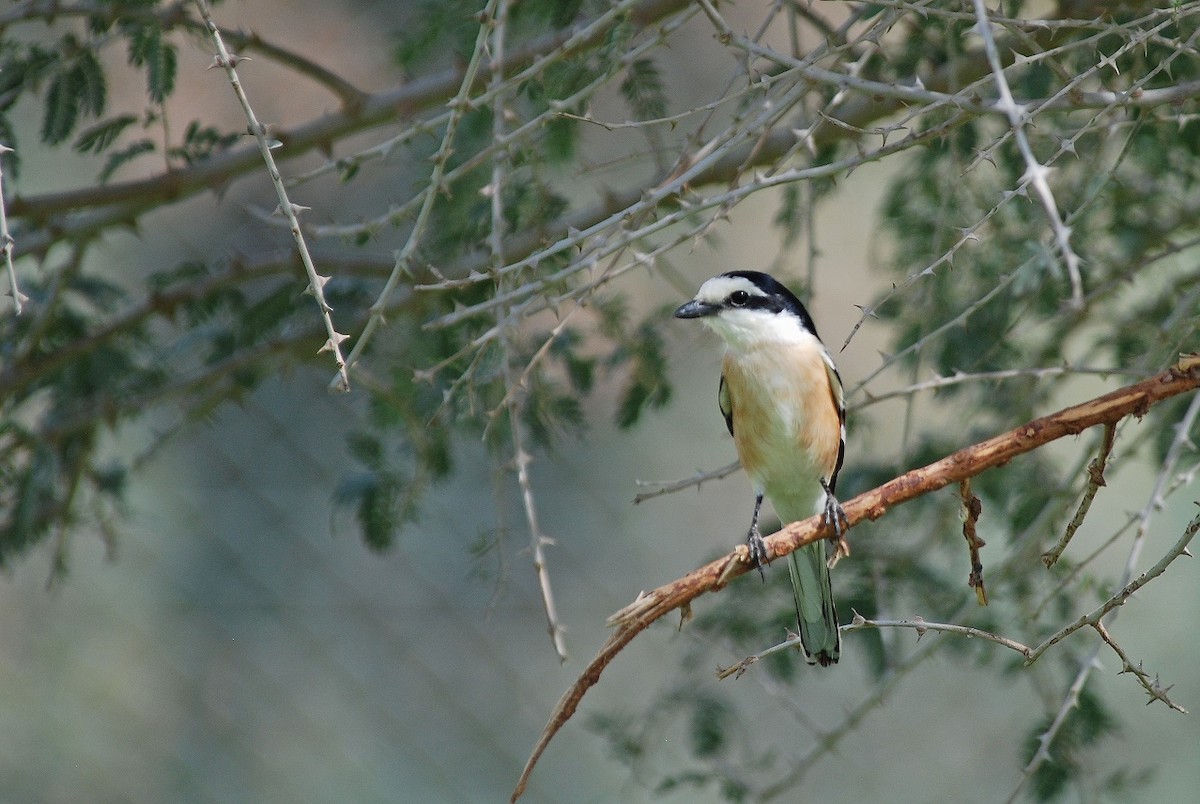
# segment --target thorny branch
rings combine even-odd
[[[526,399],[525,378],[517,373],[516,325],[503,323],[507,316],[501,308],[497,325],[502,353],[502,370],[506,389],[504,407],[507,415],[514,455],[514,462],[526,521],[530,534],[530,549],[552,645],[561,663],[566,661],[565,629],[558,615],[547,562],[546,547],[553,543],[541,530],[529,468],[532,458],[526,448],[527,438],[523,421]],[[507,280],[499,274],[504,263],[503,254],[504,211],[501,192],[507,185],[508,157],[502,149],[493,156],[491,181],[489,185],[491,217],[488,241],[497,294],[502,294]],[[482,47],[488,50],[491,64],[503,63],[509,12],[509,0],[497,0],[484,11],[486,23],[480,27],[485,33],[490,28],[490,38],[481,40]],[[506,134],[505,94],[501,90],[504,83],[502,73],[493,69],[491,84],[493,95],[492,131],[494,140],[502,140]],[[427,198],[434,196],[431,188]]]
[[[1060,253],[1066,266],[1071,285],[1071,304],[1076,309],[1083,309],[1083,285],[1079,267],[1080,261],[1070,243],[1070,232],[1063,220],[1047,180],[1048,168],[1036,160],[1025,132],[1026,110],[1015,102],[1007,81],[983,0],[973,0],[977,21],[977,29],[984,42],[987,57],[999,94],[997,105],[1008,118],[1020,152],[1026,166],[1025,181],[1032,184],[1051,224]]]
[[[332,309],[325,300],[324,287],[331,277],[319,275],[314,265],[298,219],[298,213],[307,208],[291,203],[272,153],[272,143],[268,138],[266,128],[258,121],[236,71],[236,65],[241,59],[228,51],[206,0],[195,0],[196,7],[207,27],[217,50],[213,65],[224,70],[247,119],[250,131],[255,138],[260,155],[266,166],[278,199],[278,210],[286,219],[309,281],[307,290],[316,299],[328,338],[319,351],[332,353],[338,370],[337,381],[340,390],[349,391],[349,383],[346,359],[342,356],[341,343],[349,337],[337,331],[332,320]]]
[[[850,527],[865,519],[876,520],[892,507],[986,471],[1064,436],[1076,434],[1090,427],[1145,413],[1150,407],[1166,399],[1200,388],[1200,355],[1184,355],[1176,365],[1157,376],[1031,422],[961,450],[930,465],[910,471],[843,504]],[[745,546],[741,545],[732,553],[695,570],[684,577],[644,594],[608,619],[616,630],[577,680],[558,702],[518,781],[512,799],[519,798],[535,766],[551,739],[574,714],[584,694],[599,681],[600,674],[625,647],[652,623],[677,608],[688,606],[698,596],[721,589],[726,581],[752,568]],[[1047,648],[1112,611],[1186,549],[1191,532],[1163,560],[1092,613],[1085,616],[1033,649],[1028,661],[1035,661]],[[827,535],[818,516],[790,524],[765,540],[772,556],[782,556]]]
[[[1166,697],[1171,687],[1162,687],[1157,676],[1152,679],[1144,670],[1141,663],[1135,667],[1124,650],[1111,635],[1102,622],[1095,622],[1092,626],[1108,646],[1115,652],[1122,662],[1122,673],[1128,672],[1133,674],[1146,691],[1150,698],[1147,705],[1157,700],[1163,703],[1171,709],[1187,715],[1187,710]],[[1200,527],[1200,515],[1188,526],[1191,538]]]
[[[1181,555],[1191,555],[1187,546],[1200,528],[1200,515],[1186,527],[1181,537],[1162,559],[1135,580],[1131,580],[1144,545],[1151,517],[1161,504],[1164,491],[1173,475],[1184,446],[1189,443],[1189,434],[1200,412],[1200,394],[1196,394],[1183,418],[1176,424],[1176,434],[1149,499],[1140,514],[1138,527],[1121,578],[1122,589],[1100,606],[1054,634],[1036,647],[1029,661],[1033,661],[1052,645],[1081,628],[1091,626],[1103,637],[1104,618],[1115,619],[1118,608],[1131,595],[1155,577],[1161,575],[1169,564]],[[1096,645],[1080,662],[1078,671],[1050,725],[1038,738],[1038,749],[1022,771],[1021,777],[1007,801],[1014,801],[1039,767],[1051,758],[1048,749],[1072,709],[1078,706],[1080,693],[1091,674],[1097,668],[1099,655],[1106,641]],[[1151,698],[1161,700],[1173,709],[1181,709],[1166,698],[1166,691],[1155,683],[1154,688],[1160,691]],[[1123,652],[1117,652],[1126,666],[1130,664]],[[1139,682],[1145,686],[1146,680],[1137,674]]]

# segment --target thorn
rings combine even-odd
[[[335,332],[333,336],[328,339],[318,351],[319,354],[329,351],[335,351],[340,344],[350,337],[345,334]]]
[[[316,290],[323,290],[326,284],[330,281],[331,277],[318,274],[316,274]],[[316,293],[311,282],[310,285],[306,288],[305,292],[315,296]]]
[[[227,68],[231,69],[235,68],[237,64],[243,61],[249,61],[254,60],[250,57],[244,57],[234,53],[230,53],[227,59],[218,54],[214,56],[213,60],[205,70],[217,68],[223,69]]]

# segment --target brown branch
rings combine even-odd
[[[976,527],[982,512],[982,501],[971,491],[970,478],[960,481],[960,495],[964,505],[963,534],[969,550],[971,569],[967,584],[975,590],[979,606],[986,606],[988,602],[983,576],[983,567],[979,549],[987,544],[977,535]]]
[[[843,507],[850,527],[862,520],[878,520],[888,509],[1001,465],[1020,455],[1096,425],[1113,423],[1131,415],[1140,417],[1162,400],[1200,388],[1200,354],[1187,354],[1171,368],[1151,378],[1031,422],[961,450],[927,466],[915,469],[847,502]],[[643,594],[608,620],[617,628],[573,685],[562,696],[534,747],[512,795],[513,802],[521,796],[535,765],[553,737],[575,712],[585,692],[597,683],[602,672],[634,637],[672,610],[689,606],[700,595],[721,589],[728,580],[752,569],[744,544],[733,552],[703,566],[673,582]],[[826,535],[819,517],[789,524],[766,540],[771,556],[781,557]]]

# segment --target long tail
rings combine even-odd
[[[807,663],[827,666],[837,662],[840,655],[840,641],[838,625],[826,555],[827,540],[823,539],[793,552],[788,555],[788,565],[792,584],[801,640]]]

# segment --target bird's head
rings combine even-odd
[[[782,284],[767,274],[754,271],[734,271],[721,274],[704,282],[693,299],[679,307],[674,314],[677,318],[699,318],[721,336],[731,347],[745,349],[771,342],[793,342],[816,336],[815,326],[803,304]]]

